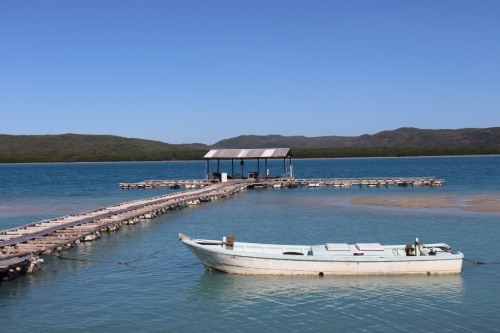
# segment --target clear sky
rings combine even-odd
[[[212,143],[240,135],[253,135],[355,136],[404,127],[433,128],[500,127],[500,1],[496,0],[300,0],[70,0],[0,0],[0,134],[107,134],[173,143]]]

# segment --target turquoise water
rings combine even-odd
[[[500,194],[500,156],[484,157],[295,160],[295,177],[432,176],[445,179],[444,187],[396,188],[343,188],[250,190],[226,199],[176,211],[136,225],[124,226],[116,233],[106,234],[96,242],[80,244],[62,255],[83,261],[63,260],[46,255],[43,271],[0,286],[0,326],[2,331],[70,332],[213,332],[305,332],[498,332],[500,325],[499,309],[500,265],[475,265],[464,261],[462,275],[453,276],[351,277],[298,277],[242,276],[205,271],[199,260],[176,239],[179,231],[193,237],[220,239],[224,235],[235,235],[237,240],[297,244],[348,242],[410,243],[418,236],[422,242],[445,242],[464,253],[467,259],[494,262],[500,261],[498,246],[500,214],[463,212],[434,209],[410,210],[351,206],[346,199],[356,196]],[[172,191],[168,189],[123,191],[117,184],[152,179],[201,179],[206,165],[201,162],[185,162],[0,165],[0,229],[83,211],[92,210],[109,204],[158,195]],[[114,264],[143,257],[170,245],[174,246],[146,260],[127,265]],[[270,165],[279,172],[280,163]],[[252,169],[251,161],[245,167]]]

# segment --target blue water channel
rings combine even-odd
[[[126,226],[93,242],[79,244],[61,255],[74,260],[66,260],[46,255],[43,271],[0,285],[0,326],[2,331],[70,332],[266,332],[499,332],[500,264],[476,265],[464,261],[462,274],[445,276],[316,277],[243,276],[205,271],[199,260],[176,239],[179,231],[193,237],[219,239],[226,235],[235,235],[237,240],[263,243],[316,244],[340,242],[412,243],[417,236],[424,243],[444,242],[464,253],[467,259],[500,263],[499,239],[500,214],[437,209],[411,209],[351,205],[350,198],[373,196],[441,196],[500,195],[500,156],[454,157],[293,160],[295,176],[307,178],[348,177],[432,176],[446,180],[442,187],[309,188],[249,190],[228,198],[169,213],[135,225]],[[205,165],[203,161],[189,162],[93,163],[59,164],[24,164],[0,165],[0,229],[103,207],[110,204],[159,195],[173,191],[167,188],[147,190],[121,190],[117,183],[141,181],[147,179],[200,179],[204,177]],[[163,249],[159,254],[129,265],[115,263],[144,257]],[[270,174],[281,173],[282,162],[269,162]],[[249,171],[255,167],[250,160],[244,167]]]

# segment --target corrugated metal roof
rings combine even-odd
[[[213,149],[208,152],[203,158],[210,159],[245,159],[268,158],[282,158],[290,156],[290,148],[269,148],[265,149]]]

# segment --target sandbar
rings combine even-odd
[[[403,196],[367,197],[353,198],[351,201],[352,204],[362,205],[379,206],[399,208],[414,208],[431,209],[435,208],[446,209],[456,209],[466,211],[500,213],[500,195],[466,195],[462,196],[452,195],[431,195],[427,196]]]

